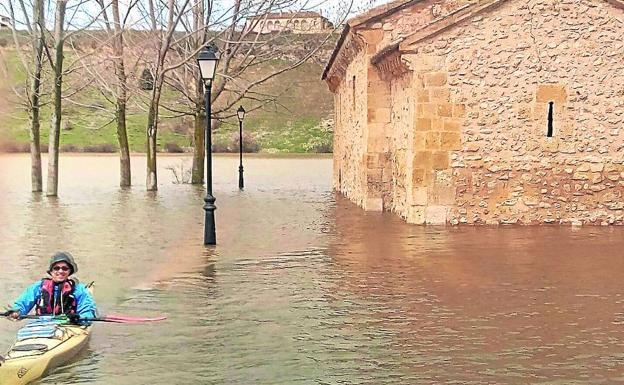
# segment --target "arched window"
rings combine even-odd
[[[275,21],[274,27],[275,27],[274,29],[279,31],[280,29],[281,31],[281,25],[280,21]]]
[[[302,30],[307,31],[308,29],[308,22],[305,20],[304,19],[301,23],[301,28]]]
[[[299,30],[300,28],[300,24],[299,20],[295,20],[294,23],[294,28],[295,30]]]
[[[267,29],[269,32],[273,30],[274,26],[273,22],[272,21],[268,21],[267,25]]]

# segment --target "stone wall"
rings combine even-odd
[[[348,70],[349,77],[344,78],[334,93],[335,106],[334,151],[333,183],[334,189],[340,192],[362,207],[366,198],[365,189],[365,169],[363,161],[367,145],[366,139],[368,135],[367,122],[367,78],[368,64],[365,53],[361,52],[350,64]]]
[[[622,224],[624,220],[624,69],[624,11],[603,1],[567,0],[555,2],[542,0],[518,1],[507,2],[466,22],[416,44],[413,48],[417,54],[404,56],[414,73],[413,91],[416,102],[414,118],[413,195],[426,191],[423,207],[425,220],[430,223],[503,224],[507,223]],[[547,138],[549,109],[551,101],[553,136]],[[401,209],[402,216],[408,216],[408,211]]]
[[[392,184],[391,193],[387,199],[387,207],[406,219],[410,219],[410,210],[412,202],[412,196],[408,192],[412,191],[412,167],[413,149],[411,144],[413,140],[412,120],[414,101],[412,90],[413,73],[408,72],[391,79],[391,131],[390,129]]]
[[[328,77],[335,79],[340,74],[340,83],[333,89],[335,93],[336,121],[334,144],[334,188],[367,210],[391,210],[411,220],[405,211],[411,208],[411,160],[411,150],[408,144],[412,137],[409,127],[412,121],[413,107],[408,102],[412,100],[411,90],[411,75],[400,76],[396,82],[369,64],[371,59],[382,47],[400,36],[405,36],[416,28],[421,28],[435,19],[466,3],[468,1],[454,1],[442,6],[430,0],[417,3],[394,14],[382,22],[374,21],[359,26],[353,34],[363,43],[350,45],[348,38],[338,55],[349,55],[349,62],[340,57],[336,62],[348,62],[346,69],[335,63]],[[402,128],[396,127],[399,121]]]

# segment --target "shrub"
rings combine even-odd
[[[8,45],[8,43],[7,39],[4,38],[0,38],[0,47],[7,47]]]
[[[239,134],[234,132],[229,138],[217,137],[213,137],[213,144],[212,146],[213,152],[230,153],[239,153]],[[243,152],[250,153],[256,153],[261,150],[261,146],[256,137],[252,134],[244,133],[243,136]]]
[[[191,182],[192,172],[192,168],[190,167],[182,161],[178,166],[168,166],[164,169],[170,170],[173,175],[175,180],[172,182],[175,184],[187,184]]]
[[[64,144],[66,145],[62,145],[60,149],[61,152],[78,152],[80,151],[78,147],[76,145],[72,144]]]
[[[213,135],[212,150],[213,152],[218,153],[225,153],[232,152],[231,148],[231,144],[226,138],[218,137],[214,137]]]
[[[65,119],[64,121],[63,119],[63,129],[66,131],[71,131],[73,128],[73,124],[69,119]]]
[[[4,142],[0,142],[0,153],[19,153],[28,152],[30,151],[30,147],[29,143],[22,143],[10,141],[2,141]]]
[[[170,125],[170,127],[171,131],[177,134],[182,135],[187,135],[191,132],[190,127],[193,125],[186,120],[178,120]]]
[[[106,143],[107,144],[103,144],[89,145],[84,147],[83,150],[84,152],[93,153],[113,153],[117,151],[116,147],[112,144]]]
[[[165,152],[172,153],[182,153],[184,152],[183,148],[176,143],[172,142],[167,142],[164,146],[164,148]]]
[[[253,134],[247,133],[243,133],[243,152],[248,153],[257,153],[261,150],[261,146],[257,139]],[[232,148],[233,146],[233,152],[239,152],[239,136],[237,133],[233,138]]]
[[[333,140],[332,136],[327,135],[323,135],[323,136],[311,138],[304,146],[305,150],[308,152],[317,153],[333,153]]]

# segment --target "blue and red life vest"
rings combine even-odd
[[[68,315],[77,313],[77,302],[74,295],[75,281],[70,279],[58,284],[55,284],[52,279],[47,278],[42,280],[41,287],[41,293],[36,305],[36,315],[57,315],[64,314]],[[55,295],[55,285],[60,285],[57,295]]]

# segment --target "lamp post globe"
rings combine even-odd
[[[239,189],[244,189],[243,166],[242,160],[243,146],[243,137],[242,132],[243,126],[243,122],[246,112],[242,105],[237,109],[237,114],[239,121],[239,157],[240,161],[239,166]]]
[[[204,245],[216,245],[216,229],[214,212],[216,209],[215,202],[216,200],[212,194],[212,151],[211,128],[211,91],[212,83],[215,77],[217,66],[220,56],[219,52],[216,46],[211,44],[204,48],[199,54],[197,58],[200,74],[204,84],[205,94],[206,125],[205,134],[206,174],[206,188],[207,192],[204,201],[205,218],[204,239]]]

